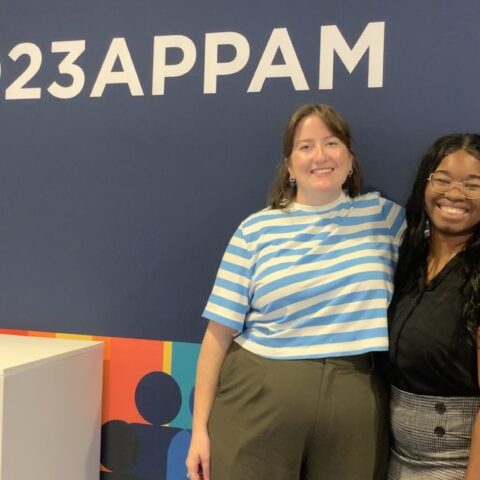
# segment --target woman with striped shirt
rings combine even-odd
[[[384,478],[387,449],[386,396],[373,364],[373,352],[388,350],[388,334],[386,313],[392,290],[392,280],[403,223],[403,211],[399,206],[375,193],[361,195],[361,171],[352,149],[349,127],[341,116],[327,105],[306,105],[292,114],[285,133],[283,161],[267,207],[244,220],[233,235],[223,257],[213,289],[203,315],[209,322],[202,345],[197,371],[192,439],[187,461],[187,476],[194,480],[339,480],[368,480]]]

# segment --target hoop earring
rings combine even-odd
[[[293,188],[296,186],[296,179],[294,177],[290,176],[289,181],[290,186]]]
[[[353,168],[350,168],[350,169],[347,174],[348,177],[351,177],[353,174]]]

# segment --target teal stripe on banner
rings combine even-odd
[[[181,408],[177,416],[170,424],[171,427],[186,429],[191,429],[192,413],[190,410],[190,396],[195,384],[195,379],[197,360],[200,348],[200,344],[175,342],[172,345],[172,376],[176,381],[180,387],[182,398],[182,403]]]

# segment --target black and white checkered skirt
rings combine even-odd
[[[391,407],[391,429],[393,439],[387,480],[422,480],[426,479],[447,480],[459,480],[464,478],[469,456],[472,429],[476,414],[480,407],[480,397],[444,397],[412,394],[392,387]]]

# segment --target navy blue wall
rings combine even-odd
[[[239,221],[251,212],[262,208],[281,153],[282,130],[290,112],[303,102],[328,102],[344,114],[353,128],[355,147],[370,187],[402,203],[421,151],[436,137],[450,131],[479,130],[480,30],[478,26],[480,7],[477,1],[402,1],[314,0],[252,2],[154,0],[82,0],[3,0],[0,17],[0,116],[2,153],[0,159],[0,327],[199,342],[205,324],[199,318],[225,244]],[[334,25],[352,48],[369,25],[384,22],[382,87],[368,88],[369,53],[365,54],[351,74],[336,53],[332,90],[319,89],[320,27]],[[216,93],[204,93],[204,65],[206,34],[235,31],[245,38],[250,48],[247,64],[235,74],[218,76]],[[286,29],[309,88],[297,90],[291,78],[267,78],[260,92],[247,91],[273,30]],[[164,95],[151,94],[154,36],[183,35],[194,43],[197,59],[189,72],[176,78],[166,78]],[[67,88],[73,79],[57,70],[64,53],[52,53],[52,42],[84,41],[84,52],[75,60],[78,91],[58,88],[72,98],[59,98],[48,91],[53,81]],[[115,85],[113,73],[100,96],[91,94],[106,57],[115,58],[112,40],[123,49],[110,71],[130,71]],[[226,44],[219,49],[219,62],[229,62],[239,53]],[[29,66],[34,67],[25,86],[35,91],[11,86]],[[167,51],[167,64],[180,63],[183,57],[178,48]],[[286,63],[278,51],[274,62]]]

